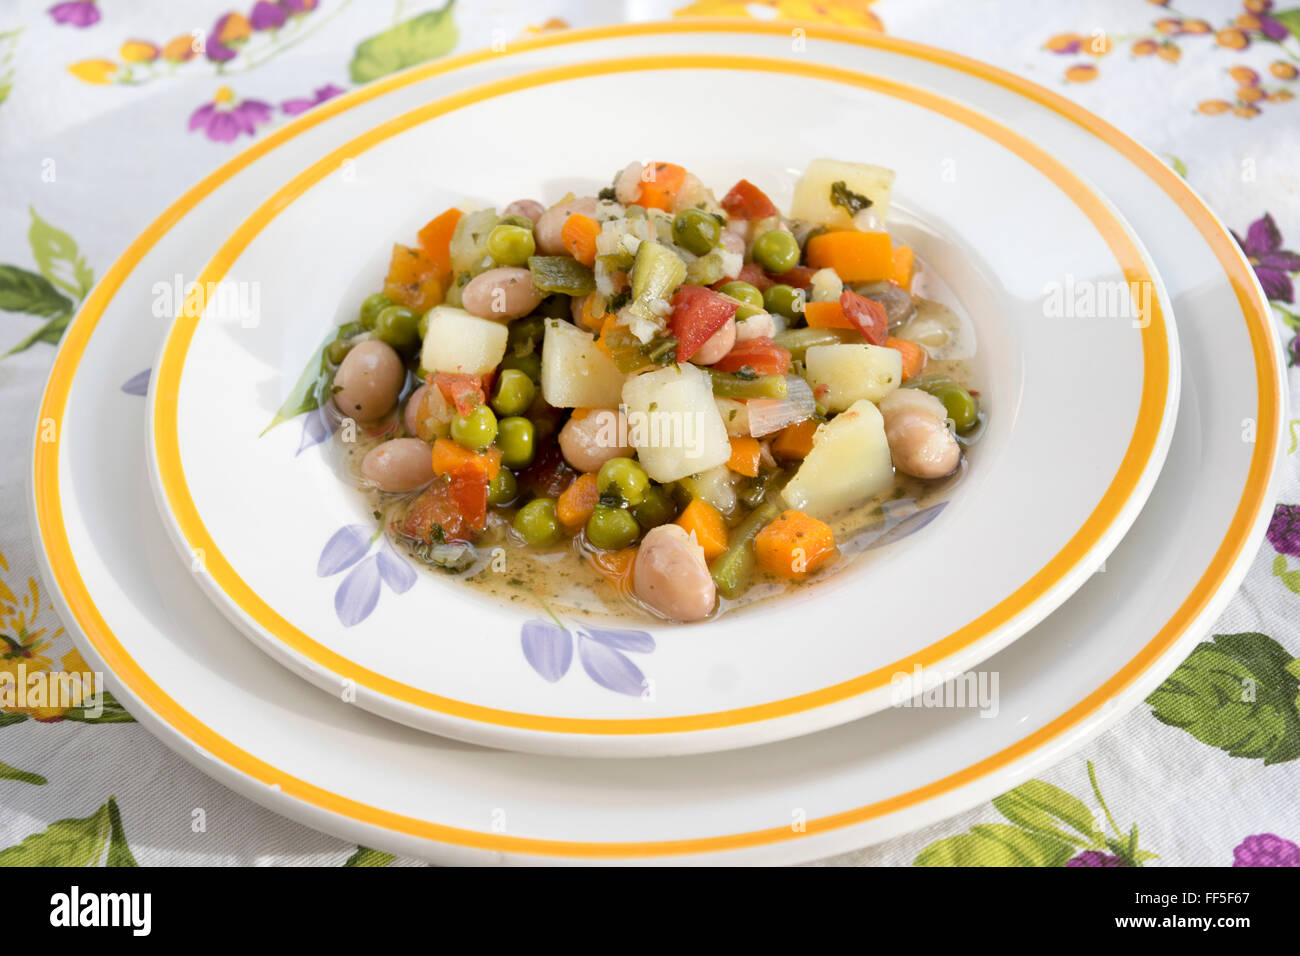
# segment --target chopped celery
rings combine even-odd
[[[686,280],[689,284],[707,286],[712,285],[725,277],[725,269],[721,251],[714,249],[692,261],[687,267]]]
[[[657,300],[667,300],[686,277],[687,268],[680,258],[667,246],[652,240],[645,240],[638,247],[631,275],[632,301],[627,308],[634,318],[661,328],[666,324],[666,317],[655,311],[651,306]]]
[[[596,286],[592,269],[571,258],[564,256],[533,256],[528,259],[528,267],[531,273],[535,288],[542,292],[555,293],[562,293],[573,296],[585,295],[595,291]]]
[[[782,399],[788,396],[788,385],[784,375],[747,376],[742,374],[719,372],[710,368],[714,396],[735,399]]]
[[[467,214],[457,222],[449,245],[449,250],[452,270],[456,273],[467,272],[476,274],[493,264],[487,251],[488,236],[499,221],[495,210],[489,208]]]

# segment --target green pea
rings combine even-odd
[[[374,326],[374,332],[376,337],[399,350],[403,350],[413,347],[421,340],[418,329],[419,317],[410,308],[391,304],[379,313]]]
[[[526,373],[517,369],[505,369],[498,376],[491,402],[493,409],[502,416],[515,416],[524,414],[532,404],[536,393],[536,386]]]
[[[502,467],[494,478],[490,480],[488,487],[488,500],[490,504],[499,506],[508,504],[517,496],[517,481],[512,471],[506,467]]]
[[[762,292],[755,286],[745,281],[733,280],[720,287],[718,291],[726,295],[752,306],[756,309],[764,309],[764,298]]]
[[[668,523],[677,516],[677,508],[671,494],[661,485],[652,485],[646,492],[642,502],[631,508],[631,512],[643,531],[647,531],[654,527]]]
[[[521,371],[535,383],[540,383],[541,371],[541,360],[540,355],[533,353],[522,355],[507,355],[498,367],[502,370],[516,370]]]
[[[380,313],[386,308],[394,305],[391,299],[382,293],[376,293],[369,296],[363,301],[360,311],[360,320],[363,327],[368,330],[373,328]]]
[[[452,438],[464,447],[476,451],[482,451],[492,444],[497,435],[498,425],[495,415],[487,405],[478,405],[466,416],[457,415],[453,418],[450,428]]]
[[[769,312],[774,312],[789,318],[793,318],[804,311],[804,291],[784,284],[777,284],[770,287],[764,294],[764,307]]]
[[[769,273],[778,274],[785,273],[798,264],[801,252],[798,242],[792,234],[783,230],[771,230],[762,234],[754,241],[751,252],[753,260]]]
[[[350,342],[343,340],[337,340],[329,344],[326,353],[329,363],[335,366],[340,365],[353,346]]]
[[[619,496],[629,505],[635,506],[642,503],[649,485],[649,478],[644,469],[633,458],[617,457],[607,461],[600,467],[597,478],[597,488],[602,494],[611,491]]]
[[[509,468],[523,468],[532,463],[535,453],[535,431],[533,423],[527,417],[511,416],[500,420],[495,441],[502,453],[502,463]]]
[[[647,218],[647,213],[646,208],[638,204],[631,204],[625,207],[624,217],[630,219],[642,219]]]
[[[586,525],[586,535],[588,540],[594,547],[604,550],[615,550],[631,546],[638,538],[641,532],[638,523],[631,513],[624,509],[602,505],[597,505]]]
[[[673,241],[679,246],[699,256],[703,256],[716,246],[721,236],[721,225],[715,217],[701,209],[689,208],[683,210],[674,218],[672,226]]]
[[[945,408],[948,418],[952,420],[957,431],[962,434],[974,427],[978,420],[978,408],[976,400],[967,389],[954,382],[949,381],[923,385],[924,389],[941,401]]]
[[[487,239],[486,247],[489,255],[498,263],[509,266],[523,266],[536,250],[535,241],[531,230],[517,225],[497,225],[492,230]]]
[[[527,544],[538,547],[546,547],[554,544],[560,540],[562,533],[556,510],[555,499],[542,497],[534,499],[519,509],[513,520],[513,527],[524,539]]]

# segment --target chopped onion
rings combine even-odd
[[[750,399],[747,403],[750,434],[754,437],[762,437],[775,432],[789,425],[809,419],[815,414],[816,404],[812,389],[804,379],[792,374],[786,376],[788,392],[784,399]]]

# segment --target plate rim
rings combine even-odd
[[[1271,501],[1277,481],[1274,465],[1284,437],[1281,422],[1285,398],[1281,357],[1260,286],[1225,226],[1197,194],[1154,154],[1095,115],[1055,93],[1004,70],[964,56],[910,41],[824,25],[792,22],[753,23],[731,20],[695,20],[584,29],[516,43],[516,52],[637,32],[651,33],[786,33],[791,29],[804,29],[811,38],[878,48],[911,55],[966,73],[1036,102],[1114,147],[1174,200],[1214,252],[1233,287],[1247,327],[1256,368],[1262,424],[1271,422],[1273,442],[1257,441],[1242,496],[1209,565],[1173,616],[1124,666],[1091,693],[1041,727],[985,759],[938,781],[939,793],[923,788],[857,809],[853,820],[839,815],[822,832],[884,817],[958,791],[963,785],[1000,786],[989,776],[1001,768],[1028,769],[1015,764],[1060,738],[1063,749],[1104,721],[1103,706],[1141,677],[1213,608],[1230,598],[1219,587],[1245,574],[1246,563],[1239,560],[1246,545],[1262,535],[1265,504]],[[57,501],[52,512],[38,479],[52,468],[57,476],[58,448],[41,448],[41,423],[67,399],[51,393],[55,370],[69,362],[73,344],[82,349],[91,332],[79,315],[70,325],[42,396],[35,427],[30,516],[37,554],[69,629],[83,636],[83,648],[114,674],[162,737],[208,772],[234,782],[257,784],[238,790],[287,815],[329,821],[337,829],[391,836],[402,834],[435,839],[451,854],[476,845],[385,825],[391,815],[375,809],[383,822],[368,821],[313,803],[302,789],[271,789],[284,777],[259,770],[267,765],[214,734],[187,734],[163,715],[175,711],[190,716],[143,672],[135,674],[162,702],[162,708],[150,707],[111,665],[114,661],[134,663],[98,614],[73,565],[70,579],[59,576],[46,546],[51,517],[63,524]],[[333,113],[328,102],[252,146],[184,194],[212,187],[280,144],[286,131],[311,126]],[[174,202],[103,276],[91,297],[112,296],[131,269],[122,264],[156,229],[164,229],[179,218]],[[741,834],[704,839],[713,846],[673,846],[665,854],[721,852],[758,844]],[[427,77],[502,55],[488,51],[478,51],[412,69]],[[108,637],[108,654],[101,654],[85,626],[87,619]],[[385,80],[346,95],[373,98],[389,88]],[[580,858],[611,857],[607,844],[592,844]],[[248,757],[254,767],[217,755],[222,747]],[[532,842],[516,849],[523,854],[545,852]],[[81,593],[64,591],[69,580]],[[512,849],[493,841],[492,850]],[[792,835],[786,827],[780,836],[788,841]]]
[[[515,711],[448,697],[372,670],[296,627],[244,580],[221,551],[190,492],[179,446],[178,395],[202,309],[185,305],[160,346],[149,391],[148,459],[159,509],[182,555],[204,554],[201,586],[235,624],[281,663],[292,654],[295,671],[332,690],[346,681],[365,708],[421,728],[498,746],[537,747],[537,735],[586,735],[621,739],[649,749],[655,736],[670,750],[692,745],[673,738],[708,730],[711,742],[693,741],[701,749],[720,749],[719,733],[764,723],[763,740],[821,728],[791,725],[795,719],[837,704],[836,723],[862,716],[886,703],[880,693],[898,673],[944,670],[956,658],[987,657],[1019,636],[1067,598],[1107,556],[1145,504],[1172,438],[1179,386],[1175,324],[1166,314],[1167,299],[1155,294],[1140,336],[1144,380],[1132,432],[1116,471],[1085,519],[1050,558],[998,602],[951,633],[882,666],[810,691],[733,708],[661,717],[580,717]],[[290,205],[348,159],[435,118],[505,95],[552,83],[646,70],[729,69],[796,75],[884,93],[961,123],[1032,165],[1081,210],[1104,240],[1126,280],[1162,288],[1142,245],[1113,204],[1065,163],[985,113],[934,92],[878,75],[820,63],[752,56],[689,53],[656,54],[587,61],[532,70],[474,86],[421,105],[374,126],[322,156],[304,159],[300,170],[254,210],[222,243],[197,277],[195,289],[215,288],[260,234]]]

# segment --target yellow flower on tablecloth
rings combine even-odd
[[[68,67],[68,71],[74,76],[84,82],[100,85],[112,84],[119,70],[119,64],[113,61],[102,59],[89,59],[76,62]]]
[[[883,32],[884,28],[880,20],[869,8],[875,0],[749,0],[697,0],[675,11],[674,16],[728,17],[771,18],[816,21]]]
[[[46,655],[53,643],[63,632],[61,627],[48,635],[46,629],[37,627],[41,608],[39,586],[35,578],[28,578],[26,591],[15,592],[4,579],[0,576],[0,672],[13,675],[14,687],[21,677],[51,670],[54,662]],[[33,706],[20,707],[6,704],[0,707],[4,711],[26,714],[38,720],[50,720],[60,718],[66,711],[65,707]],[[4,556],[0,552],[0,571],[8,572],[9,568]]]
[[[175,63],[186,62],[196,54],[194,37],[190,34],[182,34],[167,42],[161,50],[161,55],[164,60]]]
[[[119,54],[125,61],[133,63],[151,63],[159,57],[159,48],[151,42],[139,40],[127,40],[120,49]]]

